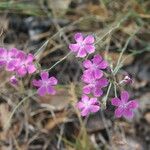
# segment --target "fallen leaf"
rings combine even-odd
[[[128,22],[120,29],[125,33],[126,33],[130,35],[136,32],[138,28],[137,24],[133,21],[129,22]]]
[[[98,16],[101,21],[105,21],[108,20],[108,10],[106,9],[107,8],[101,5],[97,5],[89,4],[88,3],[87,8],[90,14]]]
[[[145,114],[144,117],[149,124],[150,124],[150,112],[149,112]]]
[[[64,15],[66,12],[68,8],[71,1],[69,0],[50,0],[46,1],[48,2],[49,9],[50,8],[54,11],[55,15],[60,16]]]
[[[150,108],[150,92],[143,94],[142,96],[138,98],[139,102],[140,109],[143,111],[146,110]]]
[[[117,134],[119,133],[113,135],[111,140],[112,146],[114,149],[119,150],[144,150],[142,144],[138,141],[134,139],[131,137],[127,137],[126,135],[125,139],[122,135],[123,134]]]
[[[55,127],[60,124],[68,121],[67,114],[67,112],[62,112],[55,114],[56,115],[52,118],[48,119],[48,120],[44,128],[44,129],[49,130],[51,130]]]
[[[116,65],[120,55],[120,53],[113,52],[109,52],[108,59],[115,65]],[[125,58],[125,62],[124,60],[123,65],[128,65],[132,63],[134,59],[135,58],[131,55],[127,54],[123,54],[122,59],[123,61]],[[126,58],[127,58],[127,59],[126,60]]]
[[[68,90],[66,89],[60,89],[62,90],[57,90],[57,94],[55,95],[46,95],[42,97],[39,97],[38,99],[39,103],[46,104],[48,104],[52,106],[54,110],[61,110],[65,108],[70,103],[71,99],[71,95],[70,95]]]
[[[103,122],[102,117],[101,118],[100,113],[96,113],[98,114],[95,114],[89,117],[89,118],[86,125],[87,131],[90,133],[98,132],[99,131],[109,127],[112,125],[111,121],[105,118],[105,122]]]

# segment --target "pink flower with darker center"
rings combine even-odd
[[[76,42],[75,44],[71,44],[70,43],[69,48],[72,52],[77,53],[77,57],[82,57],[82,58],[86,56],[88,54],[90,54],[94,52],[95,50],[94,41],[94,37],[92,35],[88,35],[88,36],[84,38],[82,33],[76,33],[74,36],[74,38]]]
[[[108,81],[107,79],[103,77],[99,79],[95,79],[91,74],[83,74],[82,79],[85,84],[86,84],[83,88],[83,93],[86,94],[91,94],[91,93],[96,97],[98,97],[102,95],[103,93],[102,88],[107,86],[108,85]]]
[[[118,118],[122,117],[122,116],[128,119],[132,119],[134,115],[133,111],[139,107],[137,100],[130,100],[129,102],[129,95],[127,91],[122,91],[121,94],[121,99],[117,98],[113,98],[111,101],[112,105],[116,106],[117,108],[115,111],[115,116]]]
[[[101,78],[103,76],[103,72],[102,69],[106,69],[108,67],[108,63],[104,60],[102,58],[100,55],[95,55],[93,59],[91,60],[86,60],[83,62],[83,66],[87,69],[83,72],[89,74],[93,74],[93,76],[97,79]]]
[[[50,77],[49,79],[49,75],[48,72],[42,72],[41,75],[41,79],[39,80],[33,80],[32,83],[34,86],[39,87],[38,89],[38,93],[40,96],[44,96],[46,94],[51,94],[53,95],[57,92],[55,91],[53,86],[57,84],[58,81],[57,80],[55,77]]]
[[[30,52],[27,56],[24,52],[20,52],[17,56],[18,59],[20,60],[18,64],[17,63],[16,71],[19,76],[24,76],[28,73],[29,74],[33,74],[36,70],[36,68],[33,62],[35,58],[34,57]]]
[[[89,97],[85,95],[83,96],[82,97],[81,102],[80,100],[77,104],[77,107],[80,111],[81,109],[81,114],[82,116],[86,116],[90,114],[90,113],[94,113],[100,110],[100,108],[97,98],[89,98]]]

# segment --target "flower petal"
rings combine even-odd
[[[103,75],[103,71],[97,69],[93,71],[94,75],[94,76],[96,79],[100,79]]]
[[[100,97],[103,93],[103,91],[99,88],[94,88],[93,91],[93,95],[96,97]]]
[[[55,89],[51,86],[49,84],[47,87],[47,93],[53,95],[57,94],[56,93]]]
[[[108,66],[108,62],[104,60],[99,64],[99,68],[102,69],[106,69]]]
[[[32,74],[36,71],[36,67],[33,65],[29,65],[27,68],[29,74]]]
[[[77,54],[77,57],[81,57],[82,58],[86,56],[87,54],[86,55],[86,50],[84,48],[80,48]]]
[[[34,59],[34,55],[30,54],[28,54],[26,61],[29,63],[33,62]]]
[[[79,101],[76,105],[78,109],[82,109],[80,110],[84,109],[85,106],[83,102]]]
[[[97,56],[96,54],[92,60],[94,64],[98,64],[99,66],[99,64],[102,60],[102,59],[101,55],[97,54]]]
[[[69,49],[73,52],[77,52],[80,48],[79,44],[69,44]]]
[[[86,68],[90,68],[92,66],[92,62],[90,60],[86,60],[83,62],[83,66]]]
[[[84,47],[87,53],[91,54],[91,53],[95,52],[95,46],[91,45],[85,45]]]
[[[81,33],[76,33],[74,36],[75,41],[78,42],[82,42],[83,40],[83,34]]]
[[[137,101],[138,100],[132,100],[128,102],[128,106],[126,106],[130,109],[135,109],[139,107],[139,105]]]
[[[90,108],[90,111],[94,113],[100,110],[100,106],[94,105],[93,104]]]
[[[108,84],[108,80],[106,78],[102,78],[98,80],[100,81],[97,82],[97,86],[102,87],[106,87]]]
[[[97,98],[90,98],[90,104],[94,105],[94,104],[98,102]]]
[[[84,42],[86,44],[93,44],[95,39],[94,38],[92,35],[87,35],[89,36],[85,37]]]
[[[83,87],[83,93],[86,94],[90,94],[91,92],[91,87],[87,85]]]
[[[121,103],[120,99],[118,98],[114,98],[111,100],[111,104],[115,106],[119,106]]]
[[[129,109],[125,109],[123,113],[123,116],[127,119],[132,119],[134,115],[133,111]]]
[[[17,72],[19,76],[23,76],[27,74],[27,71],[25,67],[23,66],[21,67],[18,69],[17,68]]]
[[[128,101],[129,97],[129,95],[127,91],[122,91],[121,94],[121,101],[126,103]]]
[[[34,79],[32,82],[33,85],[37,87],[38,87],[42,86],[42,82],[43,81],[39,80]]]
[[[48,80],[49,76],[49,73],[47,72],[41,72],[41,74],[40,75],[42,80]]]
[[[124,109],[122,108],[117,108],[115,111],[115,117],[119,118],[123,115]]]
[[[84,108],[81,113],[82,116],[86,116],[90,113],[88,108]]]
[[[23,51],[19,51],[16,57],[19,58],[21,59],[19,60],[25,60],[26,59],[26,55]]]
[[[43,86],[38,89],[38,93],[40,96],[44,96],[46,94],[46,90],[47,91],[45,86]]]
[[[6,63],[6,61],[2,60],[0,60],[0,67],[3,67]]]
[[[54,77],[50,77],[48,80],[50,85],[56,85],[58,82],[58,80]]]
[[[83,95],[82,98],[82,102],[87,103],[89,101],[89,97],[85,95]]]

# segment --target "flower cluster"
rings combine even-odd
[[[84,72],[83,70],[82,81],[84,83],[83,90],[83,95],[81,99],[77,104],[77,108],[81,111],[81,116],[86,116],[92,113],[99,111],[100,107],[100,105],[97,98],[101,96],[102,96],[103,92],[102,88],[106,87],[107,86],[109,82],[107,78],[104,75],[103,69],[105,69],[108,67],[108,63],[99,55],[94,55],[93,59],[90,60],[88,59],[83,62]],[[76,42],[75,44],[71,44],[69,45],[69,49],[76,54],[76,57],[80,57],[82,58],[90,54],[95,52],[94,39],[95,38],[91,35],[84,37],[82,33],[77,33],[73,36]],[[129,119],[133,117],[133,110],[134,110],[138,108],[138,102],[135,100],[128,101],[129,97],[129,95],[127,91],[123,91],[122,93],[121,91],[121,99],[117,98],[113,98],[111,102],[112,104],[118,108],[115,111],[115,116],[118,118],[123,116],[124,117]],[[119,83],[120,85],[125,84],[132,84],[132,80],[127,74],[124,79]],[[88,95],[92,95],[94,97],[90,98]]]
[[[6,71],[12,72],[16,74],[17,76],[22,77],[26,75],[27,73],[29,74],[33,74],[36,70],[36,68],[33,62],[35,58],[34,57],[31,53],[27,54],[22,51],[15,48],[11,48],[13,49],[8,50],[4,48],[0,48],[0,68],[4,67]],[[15,80],[15,76],[13,76],[10,80],[12,81],[12,80],[14,81]],[[15,82],[13,82],[11,82],[13,83]]]
[[[82,91],[83,92],[81,100],[77,103],[77,107],[81,112],[81,116],[86,116],[90,114],[90,113],[94,113],[100,110],[100,104],[97,97],[101,97],[103,94],[103,88],[109,85],[109,80],[105,77],[104,73],[104,69],[107,69],[109,65],[108,65],[107,61],[104,60],[101,55],[97,54],[98,55],[94,55],[92,59],[88,59],[84,61],[83,62],[83,66],[84,70],[82,76],[82,81],[84,84]],[[32,74],[36,72],[37,69],[34,64],[35,57],[32,53],[27,54],[24,52],[15,48],[8,50],[4,48],[0,48],[0,68],[5,68],[6,71],[14,73],[13,74],[13,76],[9,80],[12,85],[17,85],[18,83],[18,79],[19,77],[23,77],[28,74]],[[127,91],[122,91],[121,93],[121,97],[120,99],[116,97],[111,100],[111,104],[116,107],[117,107],[115,111],[115,116],[118,118],[122,117],[122,116],[128,119],[134,118],[133,117],[134,113],[134,110],[138,108],[138,104],[137,100],[130,100],[129,102],[129,95]],[[76,54],[77,57],[79,57],[83,58],[89,54],[94,53],[95,51],[94,41],[95,41],[94,37],[91,35],[84,37],[82,33],[76,33],[74,36],[76,43],[72,44],[69,45],[69,49]],[[49,94],[54,95],[56,92],[54,88],[58,81],[55,77],[49,77],[49,73],[43,70],[40,74],[41,79],[37,80],[35,79],[32,81],[32,85],[38,88],[37,92],[40,96],[44,96],[45,94]],[[120,81],[118,85],[121,86],[124,84],[132,84],[132,80],[127,74],[122,81]]]
[[[17,85],[18,83],[18,77],[23,77],[28,74],[32,74],[37,70],[34,64],[35,57],[31,53],[27,54],[24,52],[15,48],[8,50],[4,48],[0,48],[0,68],[5,68],[6,71],[13,72],[14,75],[12,77],[11,76],[9,80],[12,85]],[[53,86],[57,84],[57,80],[55,77],[51,77],[49,78],[48,72],[41,72],[41,80],[33,80],[33,85],[37,87],[39,87],[37,92],[40,96],[44,96],[46,93],[54,95],[56,92],[53,87]]]
[[[103,93],[102,88],[107,86],[108,85],[108,81],[104,76],[103,78],[103,73],[102,69],[106,69],[108,65],[108,64],[105,60],[104,61],[100,55],[95,55],[92,60],[85,60],[83,63],[83,65],[85,69],[83,73],[82,80],[86,85],[83,88],[83,93],[86,94],[92,94],[96,97],[98,97],[102,95]]]
[[[82,97],[81,103],[79,100],[77,107],[82,111],[81,114],[83,116],[85,116],[92,112],[96,112],[99,111],[100,107],[96,97],[98,97],[102,96],[103,92],[102,88],[107,86],[108,84],[108,80],[104,77],[104,73],[103,73],[102,69],[106,69],[108,65],[108,64],[105,60],[104,61],[100,55],[96,55],[90,60],[86,60],[83,62],[83,66],[85,70],[84,71],[82,77],[82,81],[83,81],[85,85],[83,87],[83,94],[86,95],[91,94],[95,97],[93,98],[89,99],[88,106],[87,103],[83,103],[86,105],[82,105],[84,106],[84,109],[78,105],[84,102],[88,100],[87,96]],[[95,99],[94,100],[94,103],[92,103],[93,101],[90,99]]]

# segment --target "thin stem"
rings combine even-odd
[[[127,40],[120,54],[118,59],[117,64],[113,72],[114,75],[116,75],[116,74],[120,68],[121,64],[122,66],[121,60],[124,53],[127,48],[128,45],[131,40],[134,36],[139,30],[139,29],[135,31]]]
[[[114,82],[114,87],[115,97],[117,97],[117,91],[116,84]]]
[[[106,104],[109,94],[110,90],[112,86],[112,83],[110,81],[109,87],[108,87],[106,95],[102,101],[104,108],[106,108]]]
[[[61,59],[58,61],[53,65],[49,68],[44,70],[45,71],[49,71],[55,67],[57,65],[64,60],[73,53],[71,51]]]

